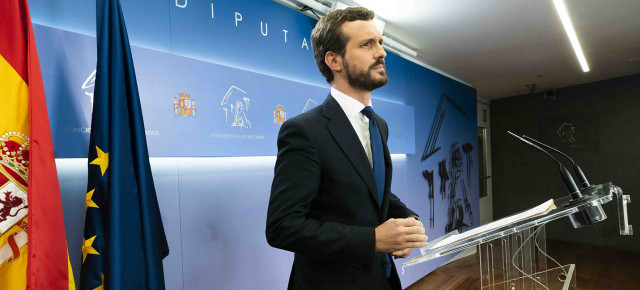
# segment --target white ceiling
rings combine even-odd
[[[418,52],[417,59],[470,84],[477,89],[478,97],[491,100],[530,92],[527,84],[536,84],[536,91],[544,90],[591,82],[640,73],[640,0],[564,0],[591,70],[585,74],[580,66],[551,0],[354,0],[341,0],[340,2],[353,5],[359,4],[374,10],[386,22],[385,33]],[[319,0],[326,4],[335,1]]]

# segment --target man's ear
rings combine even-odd
[[[334,52],[330,51],[325,54],[325,62],[329,68],[333,71],[337,72],[341,72],[343,68],[342,63],[342,57],[338,54]]]

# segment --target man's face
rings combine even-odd
[[[345,22],[342,26],[342,31],[349,39],[346,48],[345,56],[342,61],[345,72],[349,85],[354,88],[360,90],[371,91],[385,85],[388,80],[384,59],[387,55],[382,46],[383,39],[379,30],[372,21],[359,21]]]

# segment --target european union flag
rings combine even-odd
[[[162,260],[169,252],[160,214],[150,167],[139,95],[129,43],[121,8],[118,0],[97,0],[97,36],[98,58],[94,96],[88,165],[88,185],[86,197],[86,213],[82,252],[83,251],[80,285],[82,289],[165,289]]]

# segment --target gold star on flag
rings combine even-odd
[[[104,274],[101,273],[102,279],[102,284],[98,287],[94,288],[94,290],[104,290]]]
[[[92,200],[92,196],[95,190],[96,189],[93,189],[87,193],[86,196],[86,210],[88,207],[92,207],[99,208],[97,204],[93,201]]]
[[[94,236],[90,238],[91,239],[86,240],[83,238],[82,252],[83,254],[83,263],[85,260],[87,255],[90,254],[94,254],[99,255],[99,254],[92,246],[93,243],[97,235]]]
[[[95,165],[99,165],[103,176],[106,171],[108,167],[109,161],[109,153],[104,153],[97,145],[96,148],[98,157],[89,163]]]

